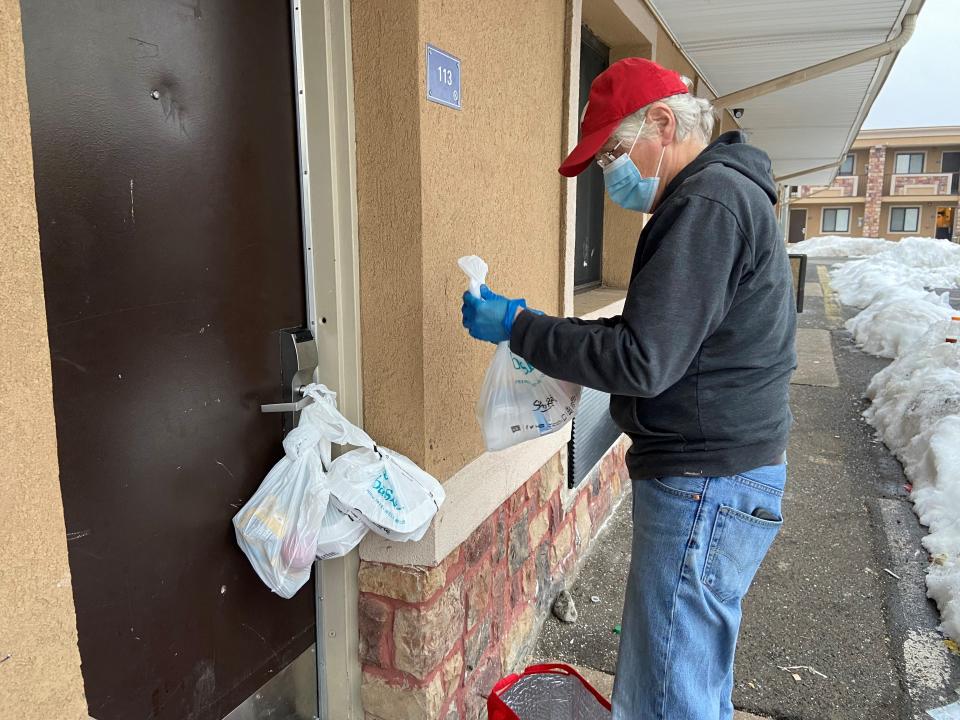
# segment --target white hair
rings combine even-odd
[[[672,110],[676,120],[676,139],[681,142],[689,136],[705,145],[710,142],[716,118],[715,110],[709,100],[697,97],[690,92],[667,97],[654,102],[662,102]],[[657,136],[658,130],[654,123],[644,123],[646,114],[653,102],[628,116],[623,120],[611,137],[613,142],[621,142],[629,147],[642,129],[640,137],[649,139]],[[692,88],[692,81],[686,77],[681,78],[688,88]]]

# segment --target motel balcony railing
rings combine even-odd
[[[937,196],[957,194],[958,173],[920,173],[916,174],[890,174],[889,191],[889,196]]]

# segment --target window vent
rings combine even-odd
[[[582,392],[581,401],[572,425],[572,436],[569,446],[569,487],[573,488],[580,484],[592,469],[609,450],[621,435],[621,431],[615,424],[609,414],[610,395],[596,390],[584,388]]]

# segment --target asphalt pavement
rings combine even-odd
[[[867,403],[862,396],[870,378],[888,362],[859,352],[841,324],[857,310],[840,306],[831,291],[826,270],[831,261],[811,261],[808,267],[804,313],[799,316],[798,349],[801,362],[790,392],[795,421],[788,453],[789,479],[783,505],[785,524],[746,598],[735,672],[734,702],[737,708],[766,717],[787,720],[918,720],[927,718],[925,710],[956,701],[960,687],[960,658],[950,652],[937,630],[937,609],[925,596],[923,573],[928,559],[919,542],[924,533],[911,510],[902,469],[860,416]],[[605,674],[614,673],[626,570],[630,554],[630,498],[628,494],[597,539],[571,590],[579,612],[579,622],[568,626],[550,617],[545,624],[536,649],[537,658],[561,660]]]

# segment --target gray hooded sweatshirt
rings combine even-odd
[[[669,183],[655,212],[641,232],[622,316],[593,321],[545,316],[526,311],[515,318],[510,349],[549,376],[611,393],[610,413],[617,424],[633,441],[626,461],[633,480],[676,475],[723,476],[782,461],[792,419],[789,407],[789,379],[796,366],[795,339],[796,314],[789,259],[773,208],[777,198],[768,155],[746,143],[741,131],[726,133],[703,151]]]

